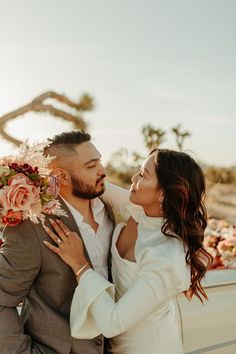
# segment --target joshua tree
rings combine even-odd
[[[163,143],[165,139],[164,137],[165,137],[166,132],[160,128],[156,129],[151,125],[149,124],[144,126],[143,125],[142,131],[143,137],[144,135],[145,144],[148,150],[150,150],[154,148],[155,147],[157,147]]]
[[[127,163],[129,154],[128,149],[124,147],[121,148],[112,154],[111,159],[112,164],[114,167],[121,168],[127,167]]]
[[[6,123],[16,118],[29,112],[43,112],[51,114],[51,115],[73,123],[74,128],[86,130],[87,128],[87,124],[84,119],[82,115],[83,112],[92,110],[94,107],[93,98],[87,94],[83,94],[78,101],[79,102],[70,100],[67,96],[59,94],[53,91],[49,91],[42,94],[38,96],[34,99],[30,103],[19,108],[0,117],[0,133],[4,139],[16,145],[17,146],[21,145],[22,142],[6,133],[5,128]],[[53,103],[45,102],[46,100],[55,101],[54,102],[67,106],[67,111],[61,108],[57,108]]]
[[[180,151],[182,150],[184,141],[186,137],[190,137],[191,135],[191,133],[187,131],[185,131],[181,132],[181,124],[176,125],[178,126],[172,128],[172,132],[174,133],[176,141],[176,143]]]

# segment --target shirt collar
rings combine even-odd
[[[91,201],[91,205],[93,212],[94,217],[100,213],[103,209],[104,208],[104,204],[101,200],[101,199],[97,197],[97,198],[92,199]]]
[[[79,227],[82,228],[82,229],[87,227],[87,225],[84,221],[84,219],[81,213],[75,208],[65,199],[60,195],[60,196],[65,203],[69,209],[71,213],[76,221]],[[98,198],[95,198],[91,200],[91,206],[93,213],[94,218],[97,222],[96,217],[101,211],[102,211],[104,207],[104,203]]]

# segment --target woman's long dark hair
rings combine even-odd
[[[204,200],[206,190],[204,174],[199,165],[186,153],[163,149],[156,149],[151,152],[156,154],[156,173],[159,186],[163,188],[164,192],[164,198],[162,204],[163,215],[165,222],[162,228],[162,232],[169,237],[176,237],[182,240],[186,251],[186,262],[191,272],[191,284],[189,289],[185,292],[185,296],[190,300],[194,294],[202,301],[202,297],[207,299],[207,295],[201,285],[201,281],[212,261],[211,255],[204,249],[203,244],[204,233],[207,223],[207,217]]]

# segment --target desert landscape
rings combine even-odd
[[[231,184],[216,184],[209,188],[208,187],[207,202],[207,209],[209,218],[224,219],[229,222],[235,224],[236,222],[236,186]]]

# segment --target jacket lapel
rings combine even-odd
[[[72,231],[77,232],[78,236],[81,238],[84,248],[84,252],[87,259],[90,264],[90,265],[93,269],[93,266],[87,250],[77,224],[74,218],[66,204],[60,196],[58,198],[60,202],[62,209],[67,213],[68,217],[64,216],[59,217],[65,225]],[[110,205],[104,202],[102,198],[100,196],[100,199],[104,205],[105,210],[107,213],[113,225],[113,229],[115,228],[116,222],[114,214],[112,209]],[[110,242],[108,256],[108,280],[112,282],[111,263],[112,265],[111,257],[111,253],[112,237],[110,237]]]
[[[107,261],[108,267],[108,280],[111,282],[113,282],[112,275],[112,252],[111,254],[112,240],[113,232],[116,225],[115,215],[114,214],[111,206],[105,202],[104,201],[101,196],[100,199],[104,205],[104,207],[113,225],[113,230],[111,235],[110,240],[109,248]]]
[[[74,218],[66,204],[60,196],[58,198],[60,202],[62,209],[67,213],[68,217],[64,216],[61,216],[60,219],[71,231],[76,232],[82,241],[84,248],[84,252],[86,257],[92,268],[93,268],[93,266],[87,250],[82,237],[80,231],[76,222]]]

